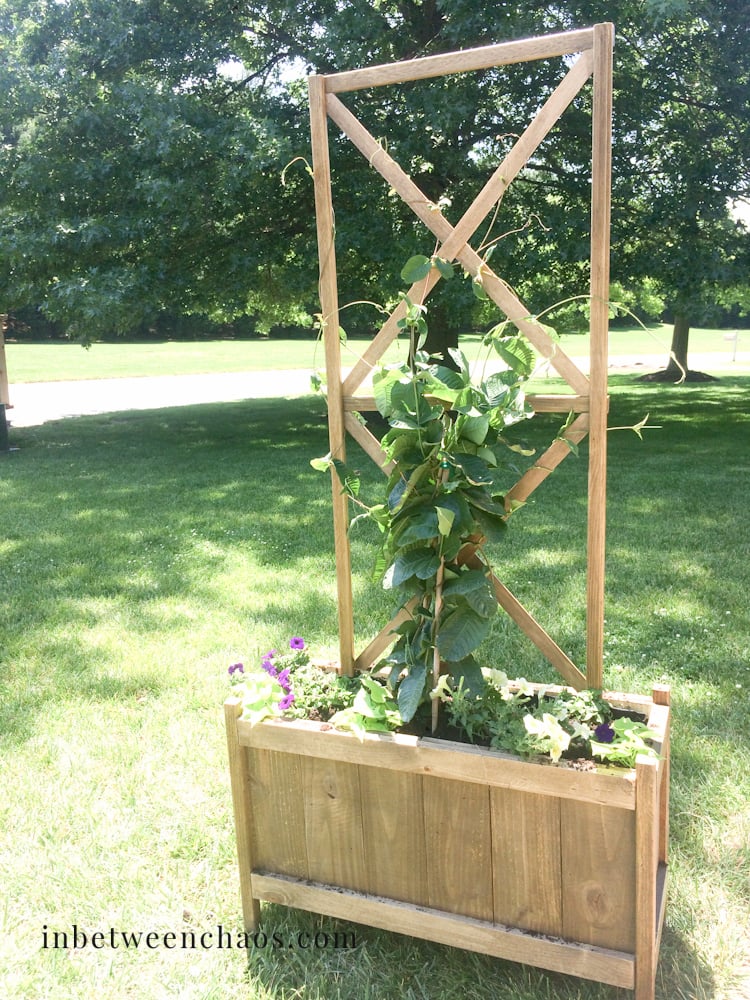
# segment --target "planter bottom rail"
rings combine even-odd
[[[280,904],[635,991],[635,1000],[652,1000],[666,901],[669,779],[669,690],[655,687],[652,698],[634,695],[607,696],[610,703],[644,714],[660,757],[639,756],[634,769],[602,768],[586,772],[521,760],[511,755],[453,743],[394,734],[368,734],[364,741],[313,722],[273,720],[253,727],[241,718],[242,706],[235,698],[226,702],[225,713],[244,924],[249,932],[259,927],[261,901]]]
[[[411,936],[488,955],[631,990],[635,989],[635,956],[629,953],[571,942],[429,908],[285,876],[253,871],[250,881],[255,899],[282,905]],[[666,865],[660,865],[658,874],[657,925],[660,934],[664,914],[666,875]]]

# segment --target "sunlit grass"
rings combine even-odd
[[[324,369],[324,350],[312,334],[307,338],[292,339],[272,338],[188,342],[122,343],[96,343],[86,349],[75,343],[9,343],[5,346],[10,383],[105,378],[203,374],[284,369]],[[611,356],[658,357],[666,364],[671,343],[671,328],[665,324],[651,324],[647,327],[634,326],[610,331],[609,352]],[[733,362],[734,343],[726,340],[726,330],[696,329],[690,333],[690,348],[693,353],[712,353],[721,360],[717,370],[747,372],[747,363]],[[588,356],[588,334],[562,334],[559,345],[574,358]],[[351,337],[342,346],[343,366],[355,365],[369,344],[368,339]],[[479,334],[467,334],[461,336],[461,348],[471,360],[484,355]],[[403,338],[392,345],[383,358],[388,362],[403,359],[408,352]],[[750,351],[750,330],[738,331],[737,350]]]
[[[359,927],[355,951],[253,950],[248,971],[243,952],[223,950],[44,950],[42,928],[163,931],[239,929],[241,916],[221,708],[229,663],[254,660],[297,633],[328,654],[336,651],[336,606],[328,482],[308,462],[328,450],[322,403],[310,398],[291,403],[271,400],[77,419],[14,432],[19,451],[0,458],[0,490],[4,528],[0,549],[0,692],[3,795],[0,799],[0,869],[2,876],[0,995],[35,1000],[205,998],[254,1000],[351,997],[498,1000],[624,1000],[628,993]],[[630,384],[623,378],[613,388],[610,424],[634,424],[648,412],[661,430],[611,433],[605,682],[612,689],[647,692],[655,681],[672,684],[674,709],[670,899],[658,978],[659,1000],[731,997],[747,964],[750,929],[750,556],[746,514],[750,446],[747,379],[674,389]],[[506,540],[492,552],[498,571],[577,663],[585,657],[585,448],[569,458],[511,521]],[[357,642],[364,645],[389,615],[390,600],[370,578],[372,536],[367,529],[352,535]],[[553,679],[539,655],[505,618],[498,617],[484,652],[487,663],[533,679]],[[264,925],[285,935],[306,929],[341,927],[334,921],[269,905]],[[528,433],[539,444],[555,430],[557,418]]]

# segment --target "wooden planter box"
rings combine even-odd
[[[669,690],[655,689],[652,697],[608,696],[612,704],[643,712],[655,734],[662,759],[640,758],[634,770],[603,768],[587,771],[525,761],[511,755],[438,740],[395,735],[369,735],[364,741],[313,722],[269,721],[253,727],[240,719],[241,704],[229,699],[225,711],[245,929],[258,927],[261,899],[635,990],[637,1000],[652,998],[665,898],[669,757]]]

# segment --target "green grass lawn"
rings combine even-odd
[[[313,340],[256,339],[240,341],[172,342],[127,344],[97,343],[86,349],[77,344],[59,343],[10,343],[6,345],[7,365],[11,383],[41,381],[177,374],[192,374],[299,368],[324,367],[323,348]],[[671,342],[671,329],[665,325],[654,325],[647,330],[637,327],[612,331],[610,338],[610,355],[658,356],[666,362]],[[733,344],[725,340],[726,331],[696,329],[691,332],[691,350],[696,353],[709,351],[723,356],[722,369],[731,370]],[[565,335],[560,343],[571,356],[587,355],[588,335]],[[352,339],[343,350],[343,363],[352,364],[367,345],[367,341]],[[472,357],[479,352],[479,336],[469,335],[462,339],[462,348]],[[750,331],[739,331],[739,350],[750,350]],[[403,344],[396,344],[389,352],[387,358],[394,359],[404,353]]]
[[[630,993],[357,926],[355,949],[253,948],[248,968],[244,952],[208,947],[189,949],[44,948],[54,931],[205,932],[240,928],[241,912],[221,706],[229,663],[257,661],[263,652],[299,634],[320,653],[336,651],[336,604],[328,480],[309,467],[309,459],[327,451],[324,405],[309,396],[292,402],[267,400],[73,419],[12,431],[16,452],[0,457],[0,484],[4,529],[0,537],[0,764],[4,781],[0,807],[0,996],[39,1000],[159,1000],[352,1000],[624,1000]],[[647,692],[654,681],[672,684],[674,713],[670,896],[657,982],[659,1000],[727,1000],[747,996],[750,952],[750,546],[747,528],[747,485],[750,468],[749,377],[675,388],[642,385],[614,378],[610,424],[636,424],[648,412],[653,426],[642,441],[625,430],[611,433],[605,681],[611,689]],[[511,522],[506,543],[493,552],[500,575],[579,663],[584,650],[585,454],[570,457]],[[380,628],[391,606],[369,574],[371,534],[364,530],[353,535],[356,626],[361,645]],[[500,617],[484,650],[486,663],[537,680],[553,679],[536,652]],[[287,942],[299,934],[353,929],[330,919],[267,905],[264,929]],[[541,443],[556,425],[548,418],[528,435]],[[362,458],[364,491],[378,484]]]

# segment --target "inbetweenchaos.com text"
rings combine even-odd
[[[170,950],[227,949],[299,949],[303,950],[352,949],[356,947],[355,931],[315,932],[302,931],[290,934],[260,930],[252,932],[226,930],[221,924],[209,930],[201,931],[184,930],[176,931],[129,931],[110,927],[106,930],[85,931],[75,924],[66,930],[51,929],[45,924],[42,929],[42,948],[49,950],[109,949],[152,950],[162,948]]]

